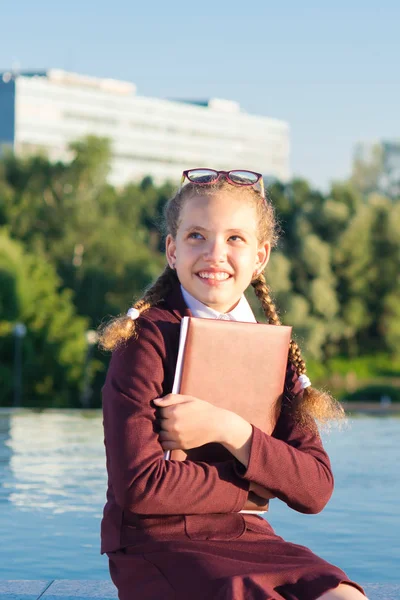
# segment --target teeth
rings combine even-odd
[[[229,278],[229,274],[225,272],[200,272],[198,275],[202,278],[206,278],[220,280],[225,280]]]

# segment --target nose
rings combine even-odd
[[[215,239],[210,240],[205,249],[204,260],[209,263],[221,263],[226,261],[227,253],[225,244],[223,240]]]

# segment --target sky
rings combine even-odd
[[[13,67],[21,70],[59,68],[87,75],[120,79],[136,84],[138,95],[166,98],[204,99],[215,97],[238,101],[245,112],[282,119],[289,123],[291,134],[291,174],[308,179],[315,188],[326,189],[332,181],[345,179],[350,173],[354,147],[357,142],[400,139],[400,2],[396,0],[339,0],[327,3],[315,0],[229,2],[205,0],[201,2],[124,0],[73,0],[57,2],[53,0],[0,0],[0,71]]]

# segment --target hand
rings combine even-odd
[[[159,434],[159,439],[164,451],[178,449],[188,449],[198,447],[210,442],[219,442],[220,432],[226,411],[215,406],[210,403],[192,396],[176,394],[169,394],[153,401],[160,408],[161,420],[161,430]]]

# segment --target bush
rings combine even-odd
[[[380,402],[382,397],[386,396],[390,398],[392,402],[400,402],[400,389],[389,385],[378,385],[372,386],[372,385],[361,388],[354,392],[346,395],[346,397],[342,399],[349,402]]]

